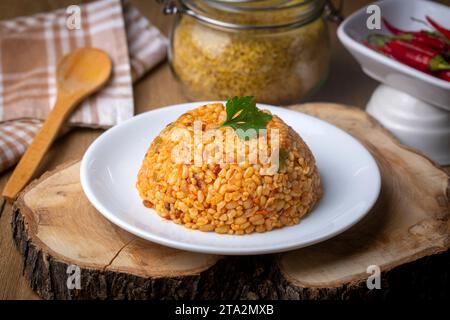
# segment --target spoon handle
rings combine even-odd
[[[29,182],[33,176],[45,154],[55,139],[62,125],[69,114],[69,112],[77,102],[76,100],[64,95],[58,95],[57,100],[54,107],[49,114],[42,127],[33,140],[20,160],[2,192],[2,195],[9,201],[14,201],[17,195],[25,186]]]

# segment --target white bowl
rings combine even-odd
[[[297,225],[283,228],[260,234],[256,233],[242,236],[230,235],[220,235],[216,233],[191,230],[162,218],[152,209],[144,207],[135,186],[137,174],[150,143],[168,123],[178,118],[182,113],[206,103],[197,102],[162,108],[139,115],[105,132],[91,145],[81,161],[81,185],[87,197],[98,211],[113,223],[138,236],[163,245],[180,249],[205,253],[242,255],[278,252],[307,246],[332,237],[347,229],[364,217],[376,201],[380,190],[380,174],[375,161],[368,151],[352,136],[330,124],[310,116],[287,109],[261,105],[279,116],[302,136],[311,149],[315,157],[324,187],[324,196],[312,212]]]
[[[377,80],[441,108],[450,110],[450,83],[417,70],[377,52],[360,43],[369,33],[373,32],[389,34],[383,26],[381,30],[369,30],[365,24],[369,15],[364,7],[347,18],[339,27],[337,33],[340,40],[361,65],[364,72],[373,78]],[[425,16],[429,15],[445,27],[450,29],[450,7],[430,1],[416,0],[386,0],[372,3],[380,7],[381,15],[400,29],[411,30],[427,29],[425,25],[410,18],[412,17],[425,20]]]

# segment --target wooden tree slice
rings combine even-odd
[[[29,279],[31,287],[44,298],[161,298],[170,296],[176,298],[191,298],[203,274],[216,264],[220,257],[186,252],[165,247],[142,240],[118,228],[105,219],[92,207],[83,193],[79,179],[79,162],[65,165],[33,182],[23,193],[16,203],[13,217],[14,238],[25,258],[25,273]],[[71,265],[79,266],[83,290],[69,290],[67,286],[68,272],[67,268]]]
[[[449,176],[430,159],[401,145],[391,134],[365,112],[332,104],[305,104],[293,107],[293,109],[318,117],[343,129],[361,141],[376,159],[382,175],[382,192],[374,208],[362,221],[348,231],[323,243],[284,254],[278,262],[283,284],[280,288],[281,297],[290,299],[328,297],[343,297],[357,294],[386,294],[386,291],[368,290],[365,282],[369,276],[367,269],[370,265],[376,265],[383,271],[382,278],[385,288],[390,284],[385,281],[390,277],[386,274],[395,268],[427,256],[447,251],[450,246],[450,237]],[[449,266],[449,260],[440,256],[438,267]],[[413,276],[408,279],[403,279],[403,286],[410,286],[415,280]],[[404,287],[404,292],[408,295],[408,289]],[[440,273],[444,277],[449,274]],[[431,267],[429,260],[427,268]]]
[[[449,263],[448,253],[450,228],[449,219],[449,176],[429,159],[401,145],[374,120],[361,110],[330,104],[307,104],[293,107],[297,110],[317,116],[342,128],[356,137],[371,151],[380,166],[383,182],[382,193],[376,205],[366,218],[348,231],[326,242],[285,254],[254,257],[223,257],[186,252],[168,248],[139,239],[111,224],[92,207],[84,195],[79,182],[79,162],[69,163],[43,176],[24,189],[14,206],[12,223],[14,240],[24,258],[24,272],[32,288],[42,297],[48,299],[73,299],[90,298],[139,299],[282,298],[295,299],[312,298],[385,297],[395,286],[406,285],[420,291],[431,287],[427,281],[435,275],[445,277],[435,283],[442,286],[449,282]],[[365,283],[368,276],[366,272],[369,265],[377,265],[382,269],[383,290],[368,290]],[[68,289],[67,282],[72,265],[80,268],[81,289]],[[413,281],[404,275],[410,275],[414,270]]]

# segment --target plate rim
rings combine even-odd
[[[266,104],[256,103],[261,108],[267,107],[299,113],[303,116],[318,121],[339,131],[351,139],[365,152],[374,166],[376,179],[375,184],[376,190],[371,199],[367,199],[367,204],[362,213],[355,219],[341,228],[318,238],[298,244],[272,246],[268,249],[257,248],[253,249],[245,248],[228,248],[209,246],[202,244],[185,243],[175,240],[150,233],[127,223],[121,219],[117,217],[108,209],[95,197],[94,192],[88,181],[88,159],[99,144],[114,132],[121,129],[121,127],[151,114],[164,112],[168,109],[185,107],[197,105],[199,106],[211,103],[224,103],[224,101],[201,101],[197,102],[190,102],[170,105],[158,108],[136,115],[117,125],[105,131],[91,143],[82,158],[80,166],[80,181],[84,194],[97,211],[105,218],[120,228],[137,236],[148,241],[176,249],[199,253],[219,255],[258,255],[276,253],[289,251],[313,245],[330,239],[346,231],[363,219],[371,210],[379,197],[381,190],[381,174],[377,162],[370,152],[360,141],[344,130],[328,122],[313,116],[294,110]],[[244,236],[251,237],[251,235],[245,235]]]

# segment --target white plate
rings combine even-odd
[[[145,154],[151,142],[168,123],[175,120],[184,112],[207,103],[198,102],[172,106],[151,111],[137,116],[105,132],[91,145],[82,159],[81,168],[81,184],[86,195],[95,208],[114,224],[142,238],[171,247],[191,251],[216,254],[235,255],[261,254],[285,251],[307,246],[330,238],[347,229],[363,218],[376,201],[380,190],[380,174],[376,163],[370,154],[363,146],[347,133],[323,121],[301,113],[282,108],[261,105],[280,117],[295,130],[299,133],[312,150],[317,162],[324,188],[324,196],[312,212],[297,225],[283,228],[264,233],[239,236],[222,235],[212,232],[206,233],[189,229],[162,218],[151,209],[144,207],[135,186],[137,174]]]

